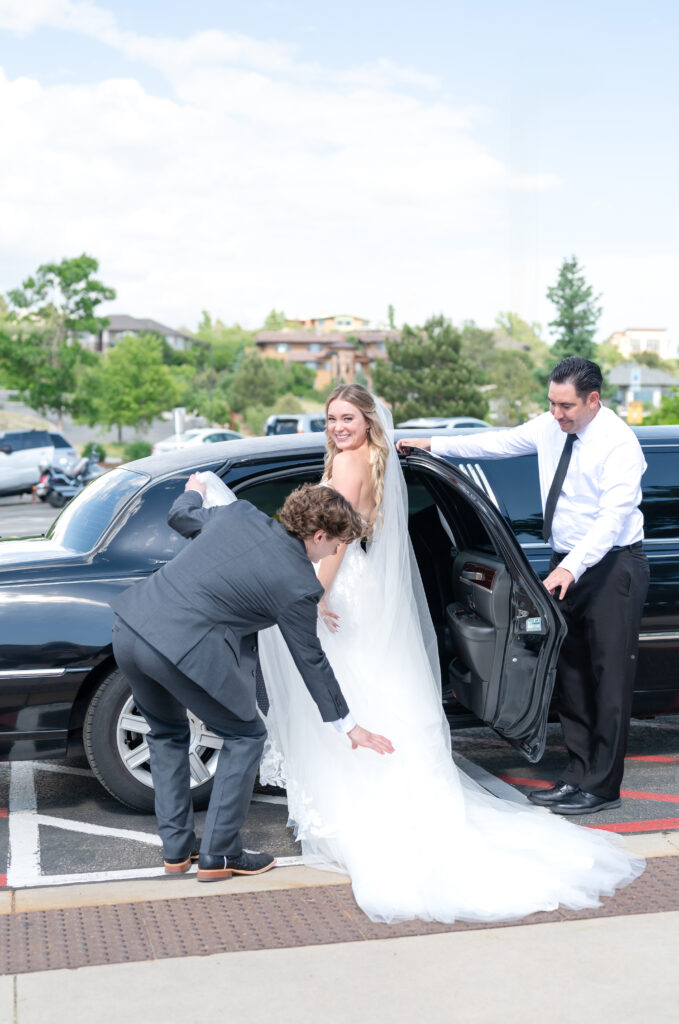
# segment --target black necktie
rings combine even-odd
[[[577,438],[577,434],[567,434],[564,446],[550,487],[545,506],[544,519],[542,535],[544,541],[548,542],[550,537],[555,509],[567,472],[572,453],[573,443]]]

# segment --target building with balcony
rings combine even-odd
[[[262,356],[305,365],[316,372],[315,387],[321,389],[341,380],[347,383],[355,382],[359,368],[370,385],[371,371],[377,360],[387,358],[386,341],[399,338],[399,332],[394,330],[361,330],[347,334],[334,331],[284,329],[280,331],[261,331],[255,337],[256,346]]]
[[[351,333],[368,329],[370,323],[368,319],[352,314],[332,314],[326,313],[321,316],[286,320],[286,328],[309,330],[322,333]]]
[[[677,343],[672,341],[666,328],[627,328],[623,331],[616,331],[607,339],[607,343],[615,347],[626,358],[632,358],[637,354],[644,352],[655,353],[660,359],[667,360],[679,358],[679,347]]]

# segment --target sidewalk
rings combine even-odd
[[[188,877],[10,891],[0,898],[0,924],[9,973],[0,978],[0,1024],[131,1022],[141,1016],[146,1024],[211,1018],[255,1024],[334,1024],[338,1022],[451,1022],[489,1024],[562,1024],[616,1021],[662,1024],[679,1019],[675,976],[679,945],[679,831],[627,837],[625,846],[650,858],[645,874],[598,910],[536,914],[523,923],[493,927],[464,923],[451,926],[413,922],[390,926],[373,924],[356,908],[346,876],[296,867],[280,868],[261,876],[203,885]]]

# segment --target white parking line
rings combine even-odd
[[[12,762],[10,772],[9,801],[8,813],[9,817],[9,840],[7,884],[11,888],[20,888],[36,884],[36,880],[40,878],[39,833],[37,819],[37,803],[34,773],[31,762]]]
[[[154,833],[147,833],[139,831],[101,826],[91,823],[37,813],[36,818],[38,825],[48,826],[84,834],[124,839],[149,845],[156,846],[162,846],[161,838]]]
[[[87,822],[38,813],[35,779],[36,771],[92,777],[92,772],[86,769],[40,762],[25,761],[10,763],[9,804],[8,810],[9,840],[7,887],[16,889],[162,877],[166,874],[162,865],[152,867],[62,874],[42,874],[40,858],[40,826],[47,826],[82,834],[122,839],[142,843],[148,846],[161,847],[161,838],[154,833],[102,826]],[[282,805],[287,805],[286,797],[254,794],[252,801]],[[304,863],[300,856],[276,858],[279,866],[298,866]]]
[[[29,761],[23,763],[31,765],[33,769],[58,774],[66,774],[91,778],[94,778],[94,774],[91,769],[82,768],[37,761]]]

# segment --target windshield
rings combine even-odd
[[[139,491],[148,481],[148,476],[120,468],[99,477],[90,484],[66,506],[47,533],[47,538],[73,551],[86,552],[92,549],[113,520],[119,510],[135,492]]]

